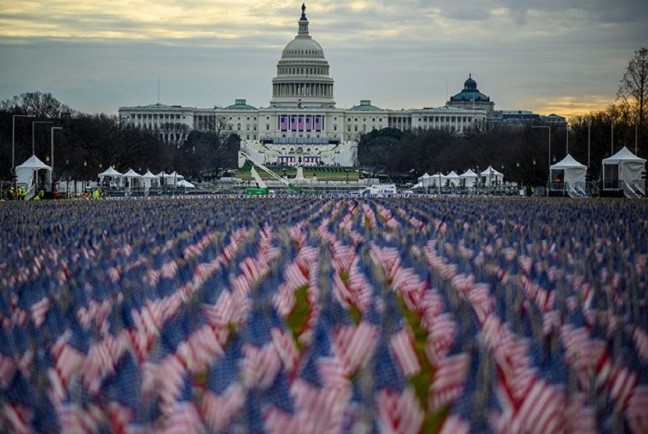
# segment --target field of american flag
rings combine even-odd
[[[22,202],[0,203],[0,432],[23,433],[469,433],[648,433],[648,207],[646,201],[501,198],[304,198],[239,198]]]

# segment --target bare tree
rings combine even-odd
[[[9,111],[21,111],[35,116],[38,118],[58,118],[68,116],[75,113],[73,109],[57,100],[51,93],[32,92],[28,92],[0,102],[0,108]]]
[[[211,132],[216,133],[218,137],[222,140],[226,140],[228,135],[229,135],[227,118],[222,115],[217,116],[208,116],[204,122],[204,126],[203,131]]]
[[[636,114],[640,129],[644,124],[648,102],[648,48],[642,48],[635,51],[634,57],[630,61],[622,79],[620,85],[617,95],[621,102],[633,108]]]

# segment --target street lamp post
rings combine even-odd
[[[34,117],[34,115],[29,115],[15,114],[13,115],[12,116],[12,172],[15,172],[15,118],[18,117]]]
[[[587,150],[587,166],[589,169],[590,165],[590,158],[591,138],[591,119],[588,123],[588,131]]]
[[[548,179],[550,183],[552,181],[549,179],[550,175],[551,159],[551,126],[531,126],[531,128],[533,128],[544,129],[544,128],[548,129]]]
[[[54,123],[51,121],[33,121],[32,124],[32,154],[35,155],[35,138],[34,140],[35,132],[35,124],[39,124]]]
[[[51,127],[51,151],[50,155],[51,163],[50,182],[50,186],[52,193],[54,190],[54,137],[54,130],[59,130],[64,129],[61,127]]]
[[[66,159],[65,170],[66,178],[66,188],[65,192],[67,197],[69,198],[70,196],[69,184],[70,176],[69,163],[69,159],[70,158]],[[74,187],[76,191],[76,180]]]

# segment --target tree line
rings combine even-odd
[[[52,162],[52,146],[54,151],[54,179],[95,180],[96,175],[110,167],[122,172],[131,168],[141,174],[149,170],[154,173],[162,171],[171,172],[175,170],[192,179],[199,180],[206,176],[213,176],[224,168],[235,167],[240,141],[237,135],[229,135],[222,131],[206,132],[192,131],[184,142],[172,147],[160,140],[155,131],[149,131],[130,126],[121,126],[117,117],[104,114],[87,114],[77,111],[62,103],[49,93],[30,92],[0,102],[0,179],[9,181],[13,177],[12,164],[19,165],[33,154],[48,165]]]
[[[369,172],[374,176],[383,173],[392,179],[412,182],[426,172],[431,175],[437,172],[448,173],[453,170],[460,174],[469,169],[478,172],[490,166],[503,173],[507,180],[529,185],[542,185],[548,180],[549,166],[563,159],[568,153],[578,161],[588,166],[589,180],[599,180],[602,161],[625,146],[632,152],[644,158],[648,157],[648,148],[646,144],[647,130],[618,117],[613,106],[607,110],[571,119],[567,132],[566,126],[559,127],[541,124],[518,126],[500,126],[484,131],[469,131],[461,135],[441,130],[402,131],[392,128],[372,131],[362,136],[358,146],[358,160],[360,168]],[[549,156],[549,139],[551,143],[551,160]],[[635,150],[635,133],[638,139]]]

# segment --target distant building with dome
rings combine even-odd
[[[478,91],[476,83],[470,75],[461,92],[450,98],[446,106],[395,110],[381,108],[371,104],[371,100],[363,99],[360,104],[347,109],[337,108],[334,97],[334,81],[330,75],[330,68],[320,44],[311,37],[306,12],[306,6],[302,4],[297,36],[285,46],[276,67],[276,75],[272,80],[272,97],[267,108],[248,105],[246,99],[236,99],[234,104],[224,107],[198,108],[158,104],[118,108],[120,124],[133,126],[154,132],[166,143],[178,145],[185,141],[192,130],[222,132],[238,135],[241,139],[241,149],[267,164],[312,166],[327,165],[351,167],[357,165],[357,145],[361,136],[371,131],[389,127],[401,130],[418,130],[441,129],[461,134],[470,129],[484,129],[495,105],[487,96]]]
[[[492,111],[494,108],[494,102],[491,101],[489,97],[478,90],[476,81],[472,77],[470,73],[468,78],[464,83],[464,88],[457,94],[451,97],[446,106],[470,109],[481,109],[487,111]]]

